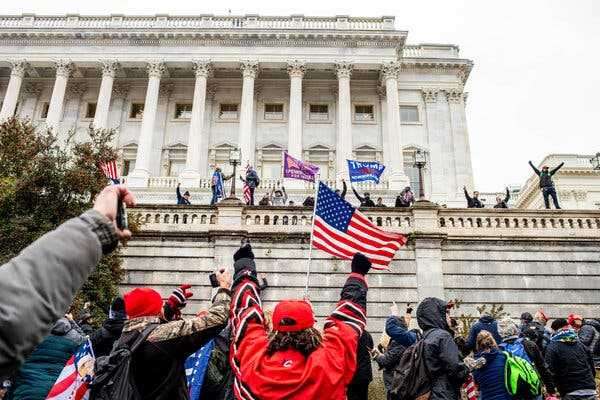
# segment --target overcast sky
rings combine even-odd
[[[2,14],[20,14],[24,12],[43,14],[108,14],[113,13],[136,14],[200,14],[204,13],[221,14],[233,13],[326,15],[347,14],[358,16],[395,15],[397,29],[409,30],[408,43],[430,42],[459,44],[462,57],[471,59],[476,63],[465,89],[469,92],[467,110],[476,187],[483,191],[499,191],[507,184],[522,184],[530,173],[526,162],[530,159],[537,163],[548,153],[576,153],[589,154],[600,151],[600,131],[598,124],[600,101],[600,0],[507,0],[494,2],[478,0],[415,0],[409,1],[341,0],[286,0],[232,0],[219,2],[180,0],[176,1],[138,0],[67,1],[63,0],[4,1],[0,9]]]

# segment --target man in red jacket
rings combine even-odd
[[[363,254],[357,253],[352,260],[352,270],[341,292],[341,298],[332,314],[326,320],[323,335],[314,326],[315,319],[310,303],[303,300],[287,300],[279,302],[273,312],[273,331],[268,333],[260,299],[254,256],[249,244],[236,251],[234,258],[235,275],[231,308],[232,338],[230,360],[234,375],[234,391],[236,399],[248,400],[293,399],[309,400],[314,399],[341,400],[346,399],[346,388],[352,379],[356,368],[356,357],[358,340],[366,325],[366,303],[367,285],[365,277],[372,265]]]

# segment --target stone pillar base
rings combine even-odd
[[[135,169],[127,178],[126,182],[128,187],[133,188],[144,188],[148,187],[149,171]]]
[[[179,176],[179,181],[183,187],[188,188],[199,188],[200,182],[201,177],[198,171],[188,170],[184,170]]]

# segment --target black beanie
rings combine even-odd
[[[235,252],[233,257],[234,261],[234,268],[236,273],[243,269],[247,267],[254,271],[256,270],[254,259],[254,255],[250,244],[246,244],[240,248]]]
[[[371,267],[371,263],[370,261],[364,254],[360,253],[356,253],[353,258],[352,260],[351,267],[352,272],[354,272],[359,273],[364,275],[365,274],[369,271]]]

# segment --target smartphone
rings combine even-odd
[[[125,208],[125,204],[122,202],[120,198],[117,201],[117,210],[116,223],[119,230],[123,230],[128,228],[128,224],[127,215]]]
[[[219,283],[217,279],[216,273],[211,273],[209,276],[210,285],[214,288],[219,287]]]

